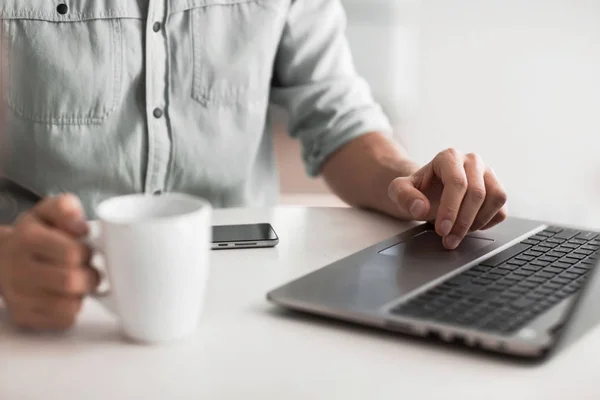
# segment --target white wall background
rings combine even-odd
[[[365,4],[404,4],[392,25],[388,19],[379,27],[371,20],[372,31],[378,29],[378,39],[365,40],[367,33],[361,33],[359,19],[353,16],[351,7],[347,7],[351,22],[349,33],[360,69],[374,85],[375,89],[390,105],[406,107],[394,117],[402,139],[417,159],[424,162],[446,147],[456,147],[465,152],[476,151],[497,171],[509,193],[509,212],[514,215],[600,228],[600,0],[421,0],[419,13],[415,1],[382,0],[378,2],[353,0]],[[373,55],[368,63],[361,60],[369,51]],[[396,26],[385,32],[381,26]]]

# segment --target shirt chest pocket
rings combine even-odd
[[[223,107],[239,105],[249,109],[255,108],[263,111],[268,101],[273,64],[284,21],[288,0],[193,0],[194,8],[188,11],[191,20],[193,47],[193,82],[192,97],[205,107]]]
[[[73,124],[101,124],[120,103],[122,85],[122,59],[123,49],[121,23],[123,18],[140,18],[141,14],[136,2],[127,8],[129,1],[86,1],[58,3],[45,0],[6,0],[0,9],[0,18],[3,56],[2,67],[8,89],[5,95],[8,106],[17,117],[39,123],[62,125]]]

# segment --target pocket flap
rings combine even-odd
[[[174,13],[196,8],[214,6],[223,6],[239,4],[246,3],[257,3],[263,5],[268,5],[279,2],[279,0],[190,0],[186,1],[178,0],[170,0],[170,13]]]
[[[2,0],[2,4],[0,7],[0,19],[18,19],[39,20],[55,22],[61,22],[80,21],[98,19],[129,18],[136,19],[142,19],[148,6],[142,6],[140,0],[81,0],[76,2],[68,0],[61,1],[35,0]]]

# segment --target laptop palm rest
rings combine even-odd
[[[443,247],[442,240],[433,230],[422,230],[411,236],[405,237],[378,252],[366,250],[353,255],[348,259],[340,260],[314,272],[273,292],[271,297],[285,304],[302,308],[339,310],[344,309],[362,313],[373,312],[392,300],[397,299],[463,266],[486,252],[485,247],[496,242],[484,234],[469,235],[456,250],[450,251]]]

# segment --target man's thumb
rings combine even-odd
[[[411,218],[417,220],[425,220],[429,214],[430,204],[425,195],[415,187],[411,179],[402,177],[396,179],[390,184],[388,192],[391,200],[396,204],[399,209],[407,218]]]

